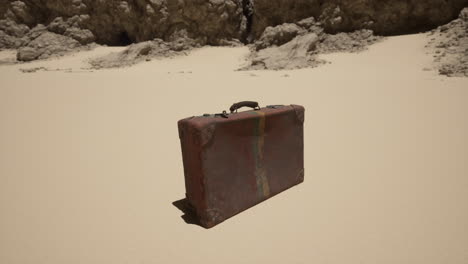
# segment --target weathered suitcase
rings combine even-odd
[[[303,153],[303,139],[304,107],[297,105],[277,105],[260,108],[256,102],[245,101],[235,104],[230,108],[231,113],[210,114],[183,119],[178,122],[179,134],[181,142],[185,179],[186,197],[201,225],[205,228],[209,228],[297,184],[303,182],[304,178]],[[245,106],[255,108],[251,111],[237,112],[237,109]]]

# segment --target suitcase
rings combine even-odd
[[[181,144],[185,181],[186,198],[201,225],[206,228],[210,228],[239,213],[293,186],[303,182],[304,178],[303,154],[304,156],[303,139],[304,107],[297,105],[274,105],[260,108],[257,102],[246,101],[232,105],[229,114],[225,111],[218,114],[206,114],[183,119],[178,122],[179,135]],[[248,111],[238,112],[240,107],[249,107],[254,109]]]

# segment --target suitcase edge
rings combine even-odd
[[[207,197],[205,189],[206,183],[204,175],[204,170],[203,153],[207,144],[211,141],[215,131],[217,121],[204,118],[202,122],[194,117],[190,117],[178,121],[179,135],[181,145],[184,167],[184,174],[187,200],[193,209],[202,227],[206,228],[210,228],[214,226],[218,223],[213,216],[212,210],[209,210],[207,203]]]

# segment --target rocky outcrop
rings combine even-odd
[[[80,46],[95,42],[108,45],[125,45],[158,39],[168,42],[173,42],[179,39],[189,38],[199,45],[222,45],[239,42],[250,43],[257,41],[256,47],[261,49],[274,45],[285,44],[303,33],[300,28],[311,32],[324,30],[328,34],[368,29],[377,34],[387,35],[405,33],[429,29],[448,22],[456,17],[461,9],[468,4],[468,0],[343,0],[183,0],[19,0],[15,1],[0,1],[0,49],[27,47],[33,48],[36,44],[26,35],[39,25],[45,25],[48,36],[54,38],[53,43],[59,40],[56,35],[65,36],[68,44],[78,42]],[[284,29],[276,29],[275,26],[286,24]],[[58,41],[63,42],[65,37]]]
[[[317,47],[317,53],[321,53],[346,52],[359,52],[364,50],[370,45],[375,43],[381,39],[380,37],[374,35],[371,30],[363,29],[347,33],[342,32],[337,34],[326,34],[322,35],[321,41]]]
[[[90,32],[72,27],[68,27],[64,32],[53,32],[40,23],[26,34],[20,38],[14,38],[15,43],[11,44],[18,48],[17,59],[19,61],[30,61],[38,59],[45,59],[54,56],[58,56],[66,54],[68,52],[84,46],[82,45],[90,43],[94,40],[93,35],[89,36]]]
[[[448,22],[456,18],[463,7],[468,5],[468,0],[394,0],[390,1],[386,0],[300,0],[293,1],[284,0],[254,0],[254,9],[255,9],[252,28],[252,33],[257,39],[266,27],[293,22],[312,16],[323,23],[325,30],[329,33],[348,32],[360,29],[372,29],[376,34],[391,35],[414,32],[430,29]]]
[[[326,62],[326,61],[317,58],[318,54],[334,52],[356,52],[364,50],[369,45],[378,41],[382,38],[374,36],[371,30],[363,29],[348,33],[327,34],[322,27],[322,23],[316,21],[311,17],[299,21],[295,23],[287,23],[273,27],[268,27],[260,37],[258,41],[251,45],[250,64],[239,70],[272,70],[297,69],[317,66]]]
[[[190,1],[178,0],[130,0],[126,1],[64,0],[24,0],[22,1],[0,1],[0,48],[21,48],[18,56],[18,60],[29,60],[33,58],[46,58],[47,54],[57,52],[62,53],[72,47],[78,42],[79,46],[95,42],[110,45],[125,45],[159,38],[169,42],[177,43],[180,38],[190,38],[202,45],[210,44],[221,45],[241,39],[246,27],[246,20],[243,14],[242,0],[194,0]],[[33,28],[42,24],[46,25],[47,32],[41,32],[44,36],[34,40],[25,35]],[[43,42],[47,36],[51,38],[47,43],[53,44],[64,43],[63,50],[56,47],[50,48],[50,53],[41,47],[35,52],[31,51]]]
[[[19,48],[17,55],[17,59],[21,61],[30,61],[38,59],[43,59],[48,58],[54,55],[61,55],[76,48],[80,46],[79,42],[71,38],[61,35],[50,32],[45,32],[30,41],[23,47]]]
[[[198,45],[194,40],[187,38],[180,38],[176,41],[170,42],[166,42],[160,39],[133,44],[129,46],[124,50],[120,52],[116,52],[90,61],[91,66],[95,69],[124,67],[133,65],[142,61],[148,61],[154,58],[165,57],[171,57],[185,52],[186,51]]]
[[[293,69],[297,69],[306,67],[310,67],[317,64],[318,60],[313,57],[311,52],[316,49],[319,38],[316,34],[312,33],[304,35],[297,36],[287,43],[280,46],[275,46],[263,49],[257,52],[253,53],[251,65],[245,69],[251,70],[268,69],[272,70]]]
[[[305,33],[305,30],[299,26],[295,24],[290,24],[286,23],[275,27],[267,27],[264,31],[259,40],[255,42],[255,45],[258,50],[274,45],[281,45],[288,42],[294,38],[301,33]]]
[[[77,41],[83,45],[91,43],[96,40],[95,35],[88,29],[80,29],[80,21],[82,21],[82,17],[78,16],[75,16],[71,18],[66,20],[65,21],[62,17],[58,17],[51,22],[48,26],[47,29],[52,32],[66,36],[67,36]]]
[[[451,77],[468,77],[468,8],[465,8],[460,14],[459,18],[445,25],[441,26],[434,30],[429,35],[430,39],[428,47],[433,55],[435,66],[439,73]]]
[[[277,26],[286,23],[290,23],[310,17],[319,18],[322,9],[320,0],[298,0],[294,1],[286,0],[254,0],[254,14],[252,20],[252,30],[250,33],[254,39],[259,38],[267,26]]]
[[[313,67],[326,62],[317,58],[318,54],[337,52],[358,52],[364,50],[369,45],[379,41],[381,37],[374,36],[372,31],[364,29],[348,33],[329,34],[324,31],[322,22],[317,22],[312,17],[301,20],[295,23],[286,23],[273,27],[268,27],[259,38],[251,47],[250,64],[240,70],[253,70],[266,69],[271,70],[296,69],[308,67]]]
[[[48,25],[52,22],[72,24],[74,28],[90,31],[77,33],[85,36],[83,41],[88,41],[92,34],[98,43],[112,45],[123,45],[159,38],[169,42],[180,31],[184,31],[190,38],[197,39],[202,43],[218,45],[219,41],[227,39],[251,40],[258,39],[267,27],[293,22],[310,17],[322,22],[327,32],[353,31],[359,29],[370,29],[379,34],[398,34],[431,28],[448,22],[456,17],[462,8],[468,4],[468,0],[396,0],[392,1],[380,0],[241,0],[125,0],[116,1],[99,0],[24,0],[20,1],[0,1],[0,20],[7,20],[33,28],[38,24]]]
[[[19,24],[14,21],[9,19],[4,20],[0,20],[0,50],[3,48],[17,48],[23,45],[24,41],[23,37],[31,30],[27,25],[23,24]]]
[[[38,24],[49,24],[52,20],[56,23],[68,23],[79,29],[88,30],[94,35],[98,43],[112,45],[127,45],[131,43],[138,42],[159,38],[170,41],[180,31],[184,31],[192,38],[196,38],[207,44],[215,44],[222,39],[241,38],[246,26],[241,0],[140,0],[117,1],[75,0],[71,1],[59,0],[25,0],[21,1],[0,2],[0,10],[3,10],[3,18],[32,27]],[[86,35],[90,35],[87,31]]]

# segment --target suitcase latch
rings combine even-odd
[[[224,111],[221,113],[215,114],[215,117],[218,117],[219,116],[224,118],[228,118],[228,115],[226,111]]]
[[[275,109],[282,107],[284,107],[284,105],[268,105],[265,107]]]

